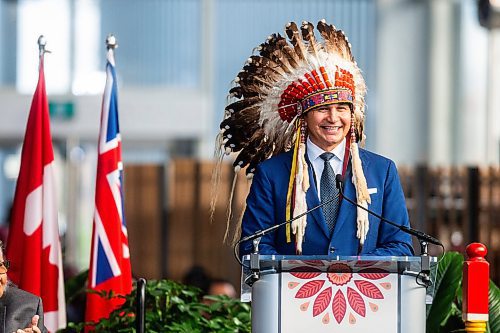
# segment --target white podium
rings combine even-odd
[[[368,257],[296,256],[260,255],[248,255],[243,258],[242,291],[242,301],[252,301],[252,333],[345,332],[425,333],[426,321],[426,294],[425,277],[422,273],[422,257]]]

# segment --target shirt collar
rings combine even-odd
[[[327,151],[325,151],[316,145],[311,141],[309,137],[307,139],[307,153],[308,157],[311,162],[317,159],[322,154]],[[342,162],[343,162],[346,143],[346,138],[344,138],[340,144],[331,151],[330,152],[334,154],[336,158]]]

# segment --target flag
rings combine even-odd
[[[106,83],[103,97],[100,129],[98,143],[98,157],[96,178],[95,207],[91,248],[91,255],[88,282],[89,289],[97,291],[112,291],[116,294],[124,295],[131,292],[132,286],[131,268],[128,244],[128,239],[123,206],[123,167],[121,155],[121,137],[119,131],[116,76],[114,64],[113,48],[109,47],[107,55],[106,76]],[[95,293],[87,293],[86,316],[85,321],[97,321],[101,318],[107,318],[110,312],[123,303],[122,299],[114,298],[110,300],[101,297]]]
[[[44,324],[50,332],[54,332],[58,329],[66,326],[66,316],[61,249],[58,230],[58,217],[54,165],[54,156],[51,138],[47,97],[45,87],[43,53],[43,49],[40,55],[39,78],[32,102],[27,124],[21,156],[21,165],[14,198],[10,229],[6,252],[6,256],[12,264],[8,274],[10,280],[15,283],[18,287],[41,297],[43,301],[44,311]]]

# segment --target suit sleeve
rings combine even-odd
[[[382,214],[386,219],[401,225],[408,227],[410,226],[408,212],[406,207],[406,203],[404,195],[395,164],[390,160],[384,186],[384,194],[382,206]],[[381,222],[379,225],[379,229],[377,243],[375,250],[366,255],[385,256],[410,256],[414,254],[412,244],[411,236],[388,224]]]
[[[275,207],[273,199],[273,185],[267,172],[262,167],[257,167],[247,199],[245,212],[242,221],[242,237],[248,236],[260,230],[270,227],[275,224]],[[274,233],[271,233],[262,237],[259,246],[259,252],[262,254],[278,254],[275,246]],[[252,241],[248,241],[240,245],[240,256],[251,253],[253,249]]]
[[[44,325],[44,318],[43,303],[40,297],[38,300],[39,300],[36,313],[39,317],[38,326],[40,329],[42,333],[48,333],[48,331]]]

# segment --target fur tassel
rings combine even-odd
[[[356,236],[360,241],[360,245],[363,246],[369,229],[369,223],[368,212],[358,207],[357,210],[357,232]],[[368,205],[366,201],[361,202],[357,202],[363,207],[368,209]]]
[[[359,155],[359,150],[358,146],[356,142],[352,142],[351,145],[352,167],[353,171],[353,183],[356,189],[357,199],[357,203],[363,207],[367,208],[369,203],[371,203],[371,199],[368,191],[366,179],[362,168],[362,164]],[[367,235],[369,228],[369,224],[368,213],[359,207],[357,210],[357,236],[360,240],[360,244],[363,245]]]
[[[353,178],[354,176],[353,182],[356,187],[356,191],[358,200],[365,201],[368,203],[371,203],[370,194],[369,196],[366,179],[362,168],[362,164],[359,155],[359,151],[358,144],[354,141],[351,145],[351,149],[353,169]]]
[[[307,211],[306,197],[306,193],[309,187],[308,167],[305,158],[305,144],[300,142],[297,164],[297,170],[295,188],[295,203],[293,215],[295,217]],[[292,222],[292,232],[295,236],[296,242],[296,250],[297,254],[302,254],[302,245],[307,224],[307,215],[306,215]]]

